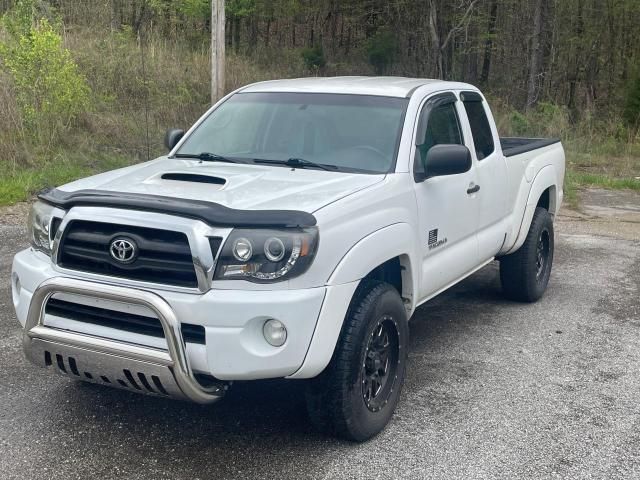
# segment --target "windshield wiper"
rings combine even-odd
[[[317,163],[307,160],[300,158],[290,158],[286,160],[255,159],[254,160],[255,163],[266,164],[285,165],[294,168],[316,168],[329,171],[334,171],[338,170],[338,167],[334,165],[323,164]]]
[[[181,154],[179,153],[174,155],[174,158],[185,158],[196,159],[202,161],[213,162],[238,163],[238,161],[213,153],[207,152],[203,152],[199,154]]]

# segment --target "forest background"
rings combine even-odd
[[[360,75],[394,75],[464,81],[479,86],[488,95],[501,135],[561,137],[567,151],[567,199],[575,204],[580,186],[640,189],[640,0],[226,0],[226,92],[259,80],[307,76]],[[162,138],[167,127],[188,128],[210,105],[210,37],[211,5],[209,0],[0,0],[0,206],[28,199],[35,191],[97,172],[139,162],[163,153]]]

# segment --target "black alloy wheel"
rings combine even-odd
[[[398,332],[396,324],[391,316],[384,315],[373,330],[369,339],[362,368],[362,391],[364,402],[369,410],[376,412],[386,405],[397,381],[397,374],[399,359],[399,349]]]

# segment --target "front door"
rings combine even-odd
[[[462,174],[434,177],[422,180],[416,175],[415,191],[417,202],[422,253],[422,264],[421,300],[428,298],[465,275],[478,265],[478,248],[476,232],[479,210],[475,188],[476,178],[475,161],[470,170]],[[417,148],[414,158],[414,172],[423,168],[423,159],[430,147],[440,144],[455,144],[466,145],[460,121],[462,106],[454,93],[449,92],[436,95],[427,99],[421,110],[416,137]]]

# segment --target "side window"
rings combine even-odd
[[[482,99],[477,93],[465,93],[463,96],[463,102],[468,118],[474,142],[476,153],[478,160],[482,160],[491,154],[495,150],[492,132],[490,126],[484,107]]]
[[[414,162],[414,174],[425,174],[425,164],[427,153],[431,147],[441,144],[464,144],[461,127],[455,106],[456,98],[453,94],[445,94],[427,102],[423,108],[419,125],[418,136],[416,151],[416,156]],[[424,125],[425,120],[428,123]]]
[[[429,100],[424,106],[420,115],[420,122],[418,126],[418,144],[416,147],[416,156],[413,163],[413,168],[414,174],[421,175],[425,173],[426,169],[425,163],[427,159],[427,153],[432,146],[437,145],[464,145],[464,141],[462,137],[462,130],[456,109],[456,103],[457,99],[452,93],[448,93]]]
[[[431,110],[426,128],[424,137],[421,149],[426,151],[433,146],[441,144],[463,144],[460,125],[454,103],[451,102],[440,105]]]

